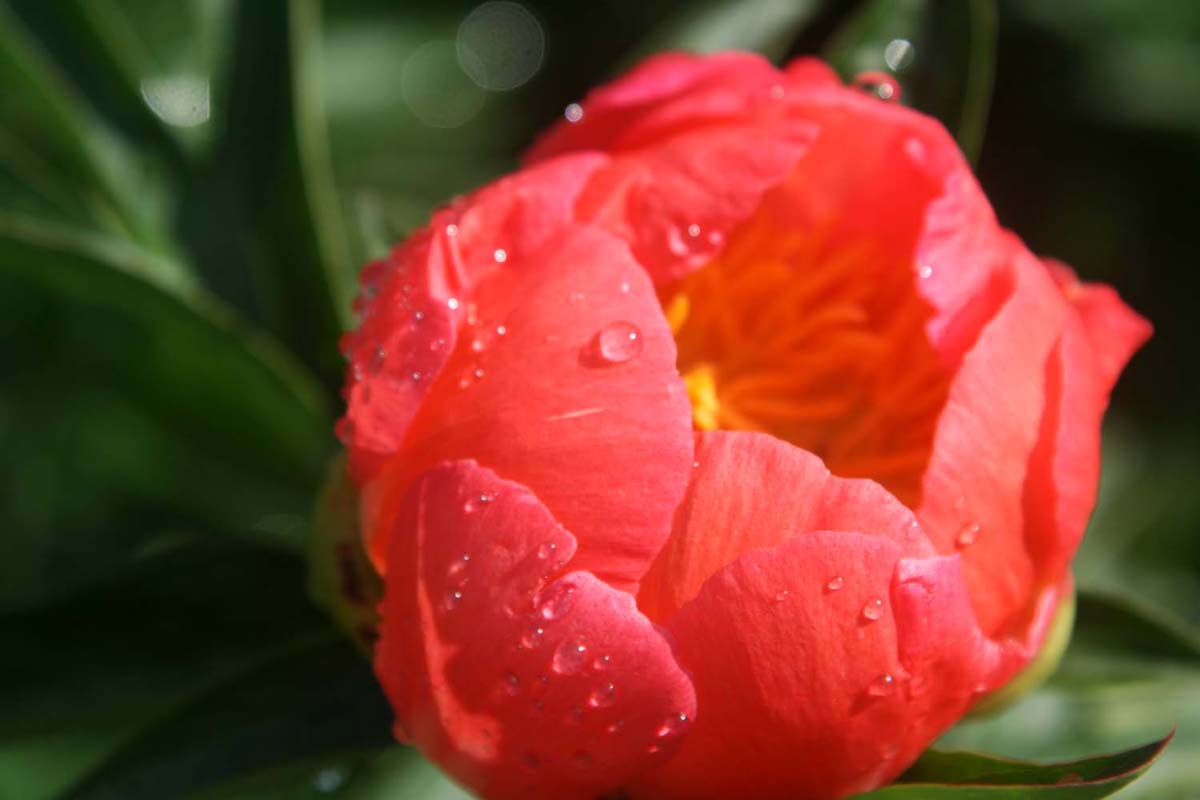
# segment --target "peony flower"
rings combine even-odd
[[[1066,266],[1038,259],[998,223],[952,139],[935,120],[841,84],[824,64],[803,58],[780,71],[753,55],[658,56],[585,99],[534,146],[523,169],[453,203],[363,275],[359,329],[349,337],[348,412],[339,427],[361,495],[362,537],[386,588],[374,668],[396,715],[396,732],[470,789],[488,797],[595,797],[623,790],[636,797],[842,797],[892,781],[946,728],[1031,661],[1071,581],[1069,567],[1096,497],[1100,421],[1113,383],[1150,328],[1107,287],[1079,282]]]

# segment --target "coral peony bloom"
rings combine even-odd
[[[953,141],[934,119],[841,85],[822,63],[801,59],[782,71],[751,55],[698,56],[660,55],[593,95],[536,143],[524,168],[437,212],[428,226],[364,273],[360,328],[346,340],[352,364],[342,434],[362,496],[363,540],[386,585],[375,667],[405,738],[465,785],[485,796],[592,797],[623,790],[634,796],[840,798],[893,780],[934,738],[1031,660],[1070,580],[1069,566],[1095,499],[1100,420],[1113,382],[1150,327],[1106,287],[1080,283],[1066,267],[1040,260],[999,225]]]

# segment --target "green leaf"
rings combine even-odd
[[[82,222],[124,235],[164,252],[169,251],[160,201],[163,191],[149,165],[136,159],[108,130],[42,50],[6,4],[0,3],[0,82],[4,87],[0,104],[0,210],[49,215],[54,219]]]
[[[172,542],[161,542],[156,550],[139,552],[121,572],[85,592],[32,611],[0,615],[0,730],[0,796],[33,800],[55,796],[188,696],[255,665],[270,653],[328,630],[323,618],[305,600],[300,589],[302,566],[296,559],[267,549],[205,542],[178,532]]]
[[[349,324],[354,275],[333,183],[321,92],[320,10],[316,0],[270,1],[238,4],[228,123],[214,155],[214,174],[208,175],[205,230],[191,237],[205,266],[217,265],[228,271],[246,270],[252,277],[257,314],[265,327],[297,353],[321,379],[330,397],[341,383],[344,363],[336,348],[339,335]]]
[[[0,444],[8,455],[0,467],[0,507],[10,531],[0,546],[0,608],[40,602],[111,571],[132,551],[182,527],[230,534],[299,550],[304,544],[304,519],[331,443],[329,422],[310,377],[273,343],[246,330],[173,262],[106,235],[0,212],[0,299],[6,372],[0,379]]]
[[[370,668],[349,645],[332,641],[332,632],[296,643],[264,663],[231,678],[175,708],[160,721],[148,727],[64,796],[78,800],[157,798],[185,796],[238,777],[331,753],[383,747],[390,742],[391,713],[371,674]]]
[[[785,56],[800,30],[826,6],[825,0],[790,0],[784,3],[773,0],[704,0],[683,5],[673,15],[650,31],[631,53],[625,56],[616,70],[620,73],[648,55],[670,49],[679,49],[700,53],[711,53],[731,48],[758,52],[770,59],[777,61]]]
[[[1152,743],[1113,754],[1051,764],[1024,762],[971,753],[928,752],[894,785],[859,796],[863,798],[898,799],[992,800],[1047,797],[1080,800],[1107,797],[1142,775],[1155,761],[1172,739],[1169,735]]]
[[[954,135],[969,161],[976,161],[984,136],[994,80],[996,37],[996,12],[993,0],[970,0],[954,3],[941,3],[930,0],[870,0],[835,32],[825,47],[824,56],[847,81],[865,70],[887,71],[897,76],[902,86],[901,101],[940,119]]]

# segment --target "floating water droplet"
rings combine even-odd
[[[864,619],[871,622],[879,620],[883,615],[883,600],[879,598],[870,598],[863,607],[861,613]]]
[[[962,527],[957,534],[955,540],[957,547],[962,548],[966,548],[975,542],[978,538],[981,528],[979,522],[969,522]]]
[[[933,272],[932,266],[928,265],[921,265],[918,270],[918,274],[921,279],[927,279],[932,276]]]
[[[640,330],[630,322],[618,321],[609,324],[600,329],[584,349],[581,360],[588,366],[609,366],[628,362],[640,354],[644,345]]]
[[[588,704],[594,708],[610,707],[615,701],[615,696],[616,692],[614,684],[610,683],[606,683],[593,689],[588,698]]]
[[[843,588],[845,582],[843,576],[833,576],[826,584],[826,589],[830,592],[836,592]]]
[[[890,69],[894,71],[899,71],[905,68],[912,62],[916,52],[910,41],[900,38],[891,40],[884,48],[884,59]]]
[[[558,582],[553,584],[540,596],[536,606],[539,614],[544,621],[556,620],[570,608],[574,586],[568,583]]]
[[[571,675],[580,671],[588,649],[585,644],[578,640],[569,640],[559,645],[555,650],[552,660],[552,669],[559,674]]]
[[[510,695],[515,696],[520,692],[521,685],[518,676],[514,673],[509,671],[505,673],[503,678],[505,691]]]
[[[444,605],[447,611],[454,610],[460,604],[464,596],[462,591],[458,589],[454,589],[447,592]]]
[[[583,119],[584,113],[582,106],[578,103],[569,103],[564,110],[564,118],[570,123],[574,124],[579,122]]]
[[[493,253],[493,259],[498,263],[506,263],[508,255],[505,249],[501,248],[496,248]]]
[[[891,694],[895,687],[895,680],[893,676],[885,673],[874,679],[868,686],[866,690],[868,695],[872,697],[883,697]]]
[[[446,302],[449,309],[453,310],[457,310],[460,306],[460,301],[454,297],[449,297]]]

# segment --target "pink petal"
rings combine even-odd
[[[613,589],[584,571],[563,572],[574,556],[575,540],[526,487],[501,479],[471,461],[437,465],[411,485],[397,519],[381,611],[383,623],[375,660],[376,672],[398,716],[397,731],[466,786],[487,797],[595,797],[612,791],[671,756],[695,711],[694,691],[660,632],[636,610],[631,596]]]
[[[571,227],[479,284],[472,293],[456,346],[408,432],[406,443],[379,478],[365,488],[365,504],[371,551],[381,567],[391,529],[388,523],[409,482],[424,470],[442,461],[470,458],[531,489],[580,543],[575,565],[620,588],[634,587],[668,536],[672,512],[682,496],[692,465],[691,407],[675,367],[675,345],[650,282],[622,242],[593,228]]]
[[[774,546],[812,531],[863,531],[892,539],[909,555],[933,555],[933,551],[912,513],[873,480],[835,478],[817,456],[764,433],[709,431],[696,434],[696,469],[676,518],[671,537],[644,579],[638,603],[652,619],[664,620],[697,595],[705,580],[722,568],[753,551]]]
[[[812,532],[747,554],[715,574],[668,624],[680,662],[693,678],[699,704],[697,721],[676,758],[635,785],[635,797],[780,797],[835,798],[874,788],[899,774],[999,676],[1003,655],[977,628],[954,557],[906,558],[898,541],[876,533]],[[758,496],[759,502],[775,502],[774,496]]]

